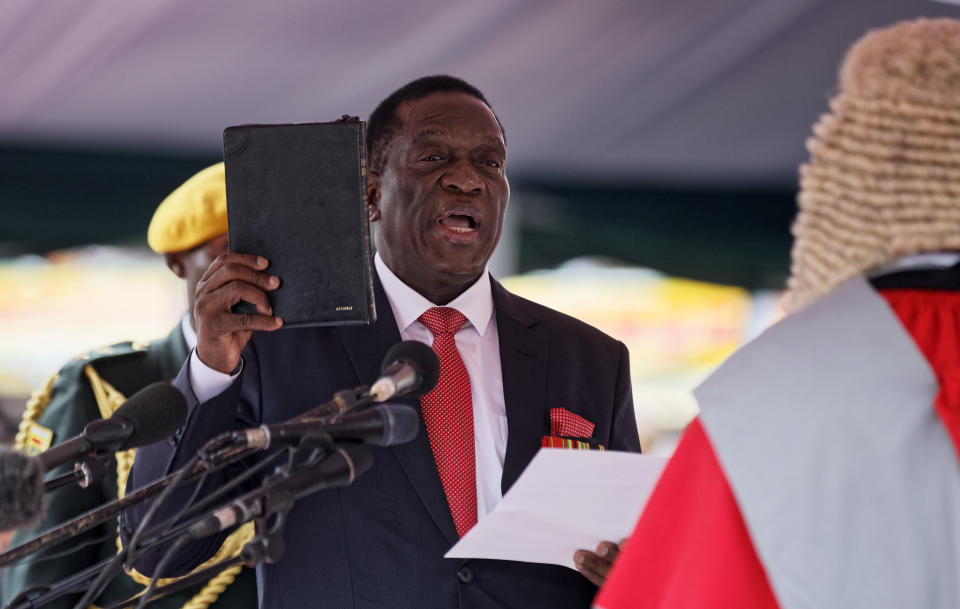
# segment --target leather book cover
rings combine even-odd
[[[366,205],[365,122],[246,125],[227,127],[223,133],[228,219],[229,251],[261,255],[270,260],[269,272],[280,277],[280,288],[267,293],[274,313],[284,319],[284,326],[372,324],[376,319],[373,291],[371,247]],[[254,312],[252,305],[242,302],[234,311]]]

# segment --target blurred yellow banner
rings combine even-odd
[[[639,424],[659,429],[680,429],[698,412],[691,390],[744,341],[753,327],[770,323],[775,315],[775,306],[757,307],[751,293],[741,288],[668,277],[653,271],[630,268],[584,267],[579,265],[572,269],[529,274],[505,279],[503,284],[513,292],[577,318],[624,342],[630,351],[632,380]]]
[[[149,340],[166,335],[180,319],[185,303],[183,283],[170,272],[159,257],[141,250],[98,247],[54,253],[48,257],[30,256],[0,262],[0,379],[4,380],[0,390],[8,394],[34,388],[71,357],[99,346],[125,340]]]

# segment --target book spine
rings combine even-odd
[[[360,160],[360,199],[362,203],[360,212],[362,232],[363,262],[365,269],[366,298],[368,324],[372,324],[376,322],[377,317],[372,276],[373,272],[372,248],[368,212],[368,206],[366,182],[367,178],[367,156],[365,130],[365,122],[360,121],[358,125],[358,148]]]

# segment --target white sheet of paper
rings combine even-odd
[[[542,448],[495,509],[479,522],[446,554],[445,558],[489,558],[553,564],[574,568],[573,555],[577,549],[594,550],[602,540],[617,542],[630,535],[666,462],[665,458],[617,451],[573,450]]]

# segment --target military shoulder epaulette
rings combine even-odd
[[[134,354],[145,352],[148,347],[149,343],[141,341],[123,341],[91,350],[77,355],[73,358],[73,362],[82,363],[82,364]]]
[[[66,362],[59,371],[60,377],[66,381],[75,382],[83,375],[85,367],[93,363],[102,372],[109,368],[111,362],[124,360],[129,357],[142,355],[146,350],[149,344],[141,341],[123,341],[78,354]]]
[[[91,350],[77,355],[66,362],[56,373],[52,375],[36,390],[32,394],[25,407],[15,440],[15,446],[30,453],[38,453],[50,447],[52,439],[52,431],[37,422],[46,409],[56,388],[59,383],[80,383],[82,377],[89,376],[88,366],[95,364],[100,369],[108,368],[110,361],[121,360],[134,355],[138,355],[147,350],[148,343],[141,341],[123,341]]]
[[[43,413],[50,401],[54,385],[59,379],[59,373],[54,373],[44,382],[42,386],[33,392],[27,402],[22,416],[14,442],[15,447],[32,455],[38,454],[49,448],[52,442],[53,432],[48,428],[40,425],[36,422]]]

